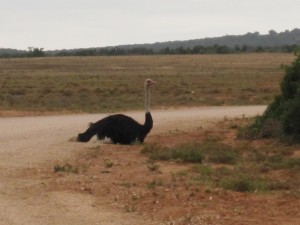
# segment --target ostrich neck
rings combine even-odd
[[[150,96],[151,98],[150,90],[150,86],[146,86],[145,89],[145,111],[146,113],[150,112]]]

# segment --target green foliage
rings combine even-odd
[[[286,157],[280,154],[276,154],[267,158],[266,159],[264,163],[264,166],[272,169],[289,169],[300,168],[300,158]]]
[[[210,166],[206,166],[201,164],[199,165],[197,165],[193,166],[192,171],[200,174],[203,176],[205,176],[209,177],[213,174],[213,170]]]
[[[295,61],[289,66],[285,66],[283,67],[286,73],[285,77],[284,78],[281,83],[281,88],[283,99],[287,100],[288,99],[294,99],[297,95],[299,98],[300,90],[300,54]]]
[[[172,151],[172,158],[180,161],[196,163],[198,162],[201,163],[203,159],[203,156],[200,148],[197,147],[199,146],[193,145],[187,145],[183,146],[179,146],[178,148],[173,148]]]
[[[290,100],[287,104],[287,108],[285,112],[283,114],[282,121],[282,125],[284,133],[288,135],[293,136],[295,140],[300,141],[300,95],[295,98],[296,99]]]
[[[221,185],[224,189],[233,190],[233,191],[242,192],[252,192],[260,190],[261,191],[266,189],[266,183],[257,179],[255,179],[251,177],[248,175],[239,175],[239,176],[227,179],[222,180]]]
[[[188,180],[193,184],[204,184],[213,187],[221,187],[225,189],[240,192],[262,192],[274,190],[284,190],[288,188],[292,189],[297,188],[298,183],[297,178],[292,178],[292,182],[276,180],[272,175],[272,171],[281,170],[295,172],[300,168],[300,158],[294,156],[295,147],[290,145],[280,144],[269,145],[257,148],[243,146],[233,146],[216,141],[205,141],[202,143],[186,143],[170,147],[163,147],[159,145],[147,145],[142,149],[142,153],[146,155],[150,158],[150,162],[154,165],[154,160],[174,161],[184,163],[192,162],[193,164],[190,169],[182,171],[172,174],[172,181],[177,182],[177,176]],[[153,189],[161,183],[156,180],[147,183],[148,189]],[[202,160],[197,162],[195,155],[200,155]]]
[[[277,96],[274,100],[268,107],[264,114],[256,119],[255,123],[244,129],[240,130],[239,135],[241,137],[247,137],[247,136],[251,138],[256,137],[275,137],[279,138],[284,137],[290,137],[294,140],[300,142],[300,75],[300,54],[291,65],[287,66],[282,66],[286,74],[281,83],[281,95]]]
[[[232,147],[228,145],[221,143],[209,142],[205,142],[201,147],[204,155],[207,162],[225,164],[235,164],[237,161],[239,157],[239,153]]]
[[[147,146],[142,149],[141,153],[148,155],[150,159],[155,160],[174,160],[182,162],[202,163],[203,158],[201,150],[197,144],[185,144],[183,145],[182,145],[170,148],[163,147],[156,145],[151,145]]]
[[[30,47],[28,48],[29,50],[27,54],[27,57],[41,57],[45,56],[44,49],[42,48],[36,48]]]
[[[155,160],[162,160],[166,161],[173,160],[180,162],[202,163],[203,161],[208,162],[214,163],[229,164],[235,164],[239,157],[239,153],[235,149],[228,145],[220,143],[208,141],[200,144],[198,143],[187,143],[172,147],[168,148],[166,147],[162,147],[158,145],[149,145],[143,148],[141,151],[142,154],[146,154],[150,159]]]

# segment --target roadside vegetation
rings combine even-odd
[[[280,84],[281,93],[275,97],[274,101],[270,104],[264,114],[256,118],[255,122],[240,130],[239,137],[244,138],[278,138],[284,140],[300,142],[300,73],[300,54],[292,63],[291,65],[287,65],[283,66],[284,72],[285,70],[285,75]]]
[[[138,56],[60,57],[25,58],[21,59],[0,59],[0,83],[1,87],[0,100],[0,110],[32,111],[37,112],[112,112],[124,110],[143,110],[144,92],[143,85],[144,79],[149,77],[158,81],[152,92],[152,107],[163,108],[175,106],[231,105],[269,104],[280,91],[279,82],[283,76],[283,72],[280,67],[281,64],[289,64],[296,57],[292,54],[263,53],[259,54],[203,55]]]
[[[212,188],[220,187],[229,190],[241,192],[263,192],[294,189],[295,191],[299,184],[296,173],[300,168],[300,158],[293,156],[295,149],[294,147],[281,145],[277,146],[273,144],[256,147],[250,146],[250,143],[236,144],[225,144],[220,141],[205,141],[203,142],[185,143],[171,147],[164,147],[157,145],[149,145],[144,147],[140,152],[149,157],[149,159],[157,161],[166,161],[180,163],[192,163],[185,175],[191,183],[202,185],[207,185]],[[291,173],[295,181],[291,178],[287,181],[277,180],[270,175],[276,171]]]

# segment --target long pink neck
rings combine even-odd
[[[145,111],[146,113],[150,112],[150,100],[151,96],[150,91],[150,87],[151,86],[147,85],[145,87]]]

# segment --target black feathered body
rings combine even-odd
[[[105,137],[110,138],[113,143],[126,144],[130,144],[136,141],[143,143],[145,138],[152,128],[153,126],[153,121],[150,112],[145,113],[145,123],[142,125],[137,122],[133,119],[123,114],[119,114],[111,115],[98,121],[94,123],[83,133],[78,134],[77,140],[81,142],[87,142],[95,135],[97,135],[98,139],[104,139]]]

